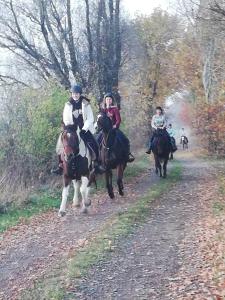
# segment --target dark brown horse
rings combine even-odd
[[[113,129],[112,122],[105,112],[100,112],[97,118],[97,128],[101,131],[99,140],[100,148],[100,154],[102,165],[106,168],[105,176],[106,182],[106,186],[109,196],[112,200],[115,196],[113,191],[112,178],[113,177],[112,170],[116,168],[117,176],[117,182],[119,193],[122,197],[124,194],[123,177],[125,168],[127,164],[126,155],[126,151],[117,136],[117,129]]]
[[[165,130],[161,129],[157,129],[154,140],[153,139],[152,151],[154,155],[155,162],[155,166],[156,174],[158,174],[159,172],[160,177],[166,178],[167,174],[167,165],[169,158],[170,153],[171,151],[171,147],[168,135],[165,134]],[[162,170],[163,168],[163,173],[162,174]],[[163,163],[163,167],[162,166]]]
[[[82,212],[85,213],[87,212],[87,207],[90,206],[91,202],[89,198],[89,189],[90,189],[88,185],[89,181],[89,177],[91,169],[91,158],[88,150],[79,136],[79,130],[75,131],[72,127],[67,127],[69,128],[65,129],[61,136],[61,140],[63,148],[62,160],[63,162],[63,183],[64,185],[62,195],[62,200],[58,215],[61,217],[65,215],[66,211],[66,206],[67,200],[69,193],[69,189],[71,182],[73,182],[74,188],[73,206],[78,207],[80,206],[79,191],[80,191],[82,199]]]

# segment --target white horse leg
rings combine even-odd
[[[67,200],[69,193],[69,189],[70,185],[69,185],[65,187],[64,186],[62,193],[62,200],[59,211],[58,215],[60,216],[60,217],[65,215],[66,211],[66,206]]]
[[[74,190],[73,205],[75,207],[79,207],[80,205],[79,193],[81,184],[81,182],[77,180],[73,180]]]
[[[82,177],[82,183],[80,189],[81,194],[82,198],[82,211],[83,213],[87,213],[87,207],[91,205],[91,199],[90,201],[89,196],[90,188],[88,187],[88,183],[89,181],[87,177]]]

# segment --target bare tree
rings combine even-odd
[[[32,0],[28,3],[27,1],[23,0],[16,1],[12,0],[0,0],[0,47],[12,53],[30,69],[37,73],[42,79],[47,81],[51,78],[55,79],[66,88],[70,87],[72,80],[81,83],[87,90],[96,84],[101,98],[106,91],[114,91],[118,96],[119,72],[121,65],[122,49],[121,45],[120,6],[120,0],[81,0],[82,12],[85,17],[86,22],[78,28],[75,21],[79,22],[81,19],[76,10],[74,4],[69,0],[63,2],[59,0]],[[16,83],[26,84],[26,82],[21,82],[18,77],[3,73],[0,76],[2,82],[10,84]]]

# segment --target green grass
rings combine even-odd
[[[73,257],[68,260],[67,263],[51,271],[52,275],[48,276],[48,278],[38,282],[33,289],[26,292],[22,298],[23,300],[30,299],[40,299],[38,300],[47,299],[74,299],[74,295],[68,291],[70,286],[74,287],[78,278],[85,276],[90,267],[105,259],[112,253],[119,242],[123,238],[127,237],[130,233],[134,232],[136,228],[145,222],[149,215],[151,208],[151,202],[166,192],[181,178],[182,168],[180,164],[175,163],[172,168],[168,177],[166,180],[161,180],[157,185],[153,185],[149,191],[133,205],[127,210],[120,213],[108,220],[99,231],[97,235],[91,239],[85,247],[75,253]],[[40,298],[40,292],[45,290],[43,297]]]
[[[44,194],[36,195],[34,195],[30,198],[28,203],[26,203],[21,207],[12,207],[8,209],[5,213],[1,214],[0,215],[0,232],[2,232],[17,224],[23,220],[26,220],[33,216],[33,215],[48,211],[48,210],[59,207],[60,203],[60,198],[57,196],[49,195],[45,192]]]
[[[61,190],[57,191],[53,191],[49,190],[49,191],[45,189],[44,191],[39,191],[39,193],[33,194],[24,205],[19,207],[13,206],[9,207],[5,212],[0,214],[0,233],[6,230],[22,221],[27,220],[33,216],[37,214],[45,212],[49,210],[57,208],[60,206],[61,198]],[[140,157],[132,164],[128,165],[125,174],[125,178],[129,180],[134,177],[139,175],[141,173],[146,169],[146,165],[148,162],[146,156],[144,157]],[[103,178],[98,179],[98,190],[103,190],[105,187],[105,183]],[[95,192],[94,188],[92,192]]]

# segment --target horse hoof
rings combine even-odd
[[[58,217],[64,217],[66,214],[66,212],[64,211],[59,211],[58,213]]]
[[[119,191],[119,195],[122,196],[124,196],[124,192],[123,191]]]
[[[85,200],[85,206],[87,207],[91,206],[91,200],[87,200],[86,202]]]
[[[86,214],[88,213],[88,211],[87,207],[83,207],[81,210],[81,213]]]
[[[112,199],[116,198],[115,197],[115,195],[113,194],[109,194],[109,197]]]

